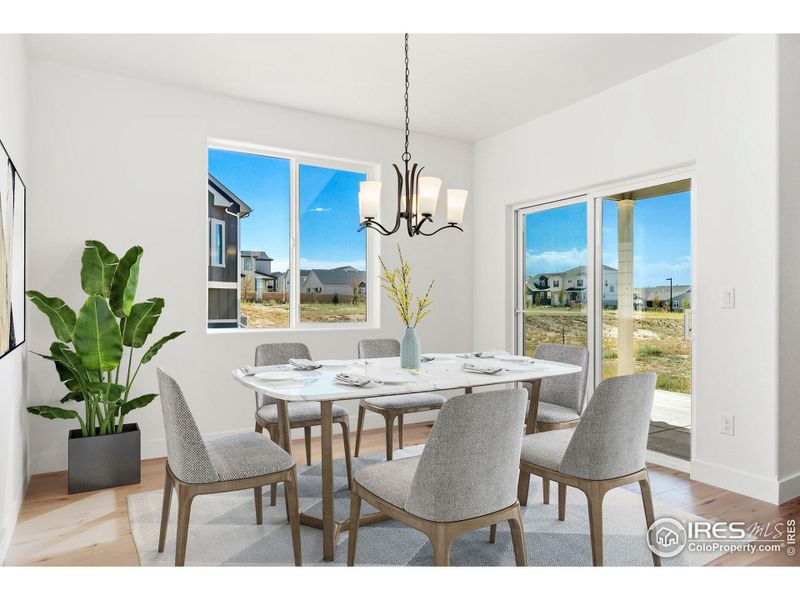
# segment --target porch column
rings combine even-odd
[[[634,200],[627,199],[617,201],[618,219],[618,294],[617,320],[618,324],[618,375],[625,375],[634,373],[633,337],[633,260],[634,256],[633,239],[633,220]]]

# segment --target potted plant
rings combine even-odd
[[[401,344],[401,368],[408,369],[419,369],[421,362],[421,344],[415,327],[430,313],[430,306],[434,301],[429,297],[435,281],[431,281],[424,296],[415,295],[411,290],[411,265],[406,261],[398,244],[398,253],[400,261],[400,266],[394,269],[389,269],[380,256],[382,288],[386,291],[389,298],[393,303],[397,312],[406,326],[406,331]]]
[[[135,297],[143,248],[134,245],[120,259],[99,241],[89,240],[85,244],[81,262],[81,286],[87,297],[77,314],[61,299],[33,291],[26,292],[33,304],[47,316],[57,340],[51,344],[49,355],[37,354],[54,363],[59,379],[68,388],[60,403],[83,402],[83,416],[76,410],[46,405],[28,407],[28,412],[50,419],[76,419],[81,427],[68,432],[68,466],[69,494],[73,493],[140,482],[140,432],[136,423],[126,423],[126,417],[131,411],[148,405],[158,395],[151,393],[130,398],[131,389],[142,366],[150,361],[166,343],[184,333],[178,330],[161,338],[140,355],[134,369],[134,353],[142,348],[157,323],[164,306],[163,298],[152,298],[135,304]]]

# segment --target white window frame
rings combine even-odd
[[[272,332],[349,330],[354,329],[379,329],[381,320],[380,307],[380,287],[378,258],[380,251],[380,236],[366,232],[366,255],[365,260],[367,288],[367,319],[363,322],[322,323],[301,321],[300,308],[301,279],[300,272],[300,217],[299,180],[300,166],[305,165],[346,171],[364,173],[368,180],[381,180],[381,171],[379,163],[321,155],[217,138],[208,138],[207,150],[211,149],[252,154],[288,160],[290,164],[290,196],[291,200],[290,217],[289,266],[290,314],[289,327],[273,328],[232,328],[206,329],[208,334],[255,333],[267,334]],[[293,291],[300,290],[300,294]]]
[[[252,261],[253,261],[252,257],[244,257],[243,259],[243,263],[242,270],[254,270],[253,267]]]
[[[209,266],[225,268],[226,240],[225,221],[211,217],[209,217],[209,255],[208,253]],[[213,243],[216,241],[216,227],[221,226],[221,236],[222,240],[221,251],[221,256],[218,257],[220,262],[214,262],[214,253],[216,250],[216,244]]]

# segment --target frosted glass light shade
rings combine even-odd
[[[379,181],[362,181],[359,185],[360,190],[358,195],[359,201],[359,210],[361,222],[368,218],[377,219],[379,215],[380,197],[382,183]]]
[[[419,178],[418,183],[418,200],[419,204],[418,209],[419,214],[426,215],[431,215],[435,214],[437,204],[441,186],[442,180],[435,177],[424,176]]]
[[[447,222],[450,223],[459,224],[463,223],[466,200],[468,195],[468,191],[459,189],[447,189],[447,200],[448,204],[447,213]]]

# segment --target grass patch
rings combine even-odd
[[[639,358],[656,357],[660,357],[665,355],[666,353],[663,348],[652,346],[643,346],[638,349],[638,354],[637,352]]]

